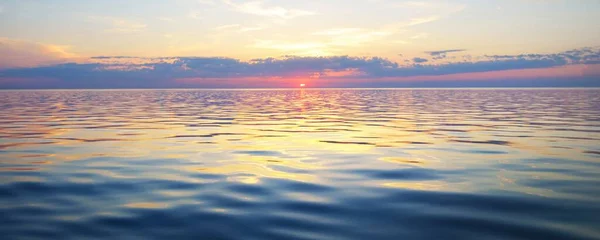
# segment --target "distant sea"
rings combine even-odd
[[[0,91],[0,239],[10,239],[358,239],[362,240],[401,239],[600,239],[600,89],[280,89],[276,90],[86,90]]]

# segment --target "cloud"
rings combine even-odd
[[[238,32],[244,32],[257,31],[262,30],[265,28],[258,26],[254,27],[243,27],[238,30]]]
[[[448,53],[457,52],[462,52],[467,50],[465,49],[450,49],[452,50],[447,50],[431,51],[427,51],[424,53],[430,54],[432,56],[436,56],[443,55]]]
[[[432,59],[437,59],[435,60],[446,58],[448,53],[463,52],[467,50],[465,49],[451,49],[449,50],[445,50],[431,51],[427,51],[424,53],[428,54],[434,58]]]
[[[466,9],[467,5],[461,4],[455,2],[449,1],[440,1],[433,0],[429,1],[398,1],[391,3],[391,7],[395,7],[399,8],[408,9],[411,11],[421,13],[427,17],[414,18],[410,20],[407,24],[408,26],[412,26],[431,22],[436,21],[444,17],[446,17],[452,14],[460,12]]]
[[[245,27],[239,24],[229,24],[227,25],[222,25],[215,28],[215,30],[222,31],[233,31],[241,33],[253,31],[258,31],[264,29],[264,28],[260,26],[250,27]]]
[[[385,44],[410,44],[409,39],[424,39],[428,37],[429,33],[423,32],[414,34],[414,35],[402,40],[396,39],[392,40],[391,37],[399,33],[407,31],[411,27],[436,21],[449,14],[443,11],[436,15],[424,15],[420,17],[411,18],[407,20],[383,25],[376,28],[367,28],[347,27],[324,29],[313,32],[311,35],[318,36],[310,40],[300,41],[288,41],[284,42],[276,40],[271,40],[263,39],[250,46],[258,48],[267,48],[281,51],[281,54],[303,55],[310,56],[336,55],[351,47],[361,47],[371,43],[377,42]],[[420,5],[420,3],[413,2],[407,4],[416,5]],[[449,7],[452,11],[450,13],[457,10],[455,8]],[[261,2],[251,2],[249,3],[256,4]],[[231,4],[229,0],[224,1]],[[459,9],[465,8],[461,5]],[[297,51],[300,49],[305,49],[302,51]],[[428,7],[431,3],[426,4]]]
[[[105,31],[110,32],[132,33],[136,32],[140,32],[146,29],[147,25],[142,23],[137,22],[127,19],[120,18],[107,16],[91,16],[87,18],[92,21],[107,25]]]
[[[423,63],[428,62],[428,59],[416,57],[412,59],[414,63]]]
[[[400,32],[407,31],[406,29],[419,25],[437,21],[450,14],[465,8],[464,5],[449,6],[441,8],[439,3],[433,2],[413,2],[410,1],[402,3],[409,6],[431,8],[429,9],[437,10],[419,17],[416,17],[403,21],[387,24],[377,28],[355,28],[351,27],[326,29],[315,32],[311,34],[330,38],[321,42],[329,47],[318,52],[334,52],[334,48],[353,47],[357,47],[372,42],[385,39]],[[412,39],[423,39],[428,37],[430,33],[419,33],[409,38]],[[387,43],[409,44],[410,42],[403,40],[395,40]]]
[[[308,42],[290,42],[268,41],[265,40],[257,42],[254,47],[275,49],[283,52],[283,54],[317,56],[334,55],[342,49],[346,48],[363,46],[369,43],[381,40],[401,31],[400,29],[396,29],[396,25],[388,25],[377,29],[355,28],[335,28],[322,30],[314,32],[310,35],[319,36]],[[301,48],[305,50],[301,52],[297,51]]]
[[[427,33],[418,33],[418,34],[411,36],[410,39],[424,39],[429,37],[429,34]]]
[[[319,35],[334,36],[352,33],[363,31],[363,29],[359,28],[336,28],[332,29],[329,29],[313,33],[313,35]]]
[[[237,28],[241,26],[238,24],[229,24],[227,25],[222,25],[215,28],[217,30],[224,30],[232,28]]]
[[[130,22],[126,20],[113,20],[113,24],[114,28],[108,29],[108,31],[121,32],[139,32],[145,29],[147,25],[145,24]]]
[[[429,16],[427,17],[417,18],[413,18],[408,21],[408,22],[403,25],[407,26],[414,26],[427,23],[433,22],[438,20],[441,18],[438,16]]]
[[[39,43],[35,42],[3,38],[0,37],[0,61],[0,69],[27,67],[32,67],[42,65],[48,65],[67,62],[78,57],[75,54],[68,52],[68,46],[63,46]]]
[[[83,63],[67,63],[36,67],[4,69],[0,71],[0,78],[26,79],[35,78],[50,78],[59,80],[57,87],[102,87],[106,88],[119,87],[178,87],[177,79],[187,79],[186,83],[211,84],[206,86],[219,86],[220,82],[239,81],[234,79],[284,79],[297,78],[342,79],[358,79],[363,82],[396,79],[425,78],[436,76],[458,76],[477,73],[511,71],[531,69],[545,69],[579,65],[600,66],[600,48],[584,48],[559,53],[547,54],[493,55],[472,57],[473,61],[463,61],[438,64],[433,64],[424,58],[415,58],[409,63],[405,65],[380,57],[355,57],[345,56],[311,57],[286,56],[279,58],[268,58],[245,61],[231,58],[215,57],[181,57],[141,58],[125,56],[102,56],[94,57]],[[288,46],[269,44],[275,47],[295,48],[303,50],[314,46]],[[580,75],[591,74],[598,77],[600,71],[585,71]],[[0,87],[9,87],[14,85],[4,85]],[[443,52],[447,50],[432,52]]]
[[[329,41],[329,45],[336,46],[359,46],[363,44],[387,37],[395,33],[395,31],[391,30],[381,30],[369,31],[363,30],[355,33],[343,34],[335,36]]]
[[[289,55],[301,55],[316,56],[331,55],[328,51],[329,47],[327,43],[319,42],[316,41],[312,42],[293,42],[281,41],[263,40],[259,40],[250,46],[257,48],[268,49],[272,49],[280,51],[285,53]]]
[[[222,0],[223,2],[231,7],[237,11],[248,14],[267,17],[275,17],[285,19],[290,19],[298,17],[311,15],[315,15],[316,13],[311,11],[295,9],[287,9],[283,7],[277,6],[269,7],[265,6],[262,2],[258,1],[254,1],[242,3],[241,4],[235,3],[230,0]]]

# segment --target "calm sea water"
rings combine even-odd
[[[0,91],[0,236],[4,239],[600,239],[600,89],[511,90],[297,90],[126,90],[76,91]]]

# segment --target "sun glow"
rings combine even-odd
[[[301,87],[305,87],[306,85],[303,83],[302,82],[299,86]]]

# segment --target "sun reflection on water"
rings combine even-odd
[[[590,106],[569,106],[557,104],[561,92],[541,91],[535,93],[548,96],[544,101],[531,106],[529,92],[516,91],[494,92],[494,101],[490,101],[493,92],[486,91],[403,90],[340,90],[298,89],[265,91],[125,91],[5,92],[2,125],[0,146],[3,166],[0,171],[49,171],[69,162],[103,158],[105,162],[81,163],[91,167],[80,171],[112,178],[136,178],[136,175],[110,170],[110,165],[127,167],[131,164],[148,164],[146,173],[170,179],[174,174],[161,173],[158,168],[195,173],[223,175],[229,180],[249,184],[260,184],[263,177],[329,184],[357,169],[402,169],[408,167],[442,170],[489,169],[491,163],[510,164],[516,159],[537,158],[565,158],[586,162],[597,162],[597,155],[581,153],[595,151],[593,143],[600,138],[597,133],[585,131],[596,127],[591,122],[569,123],[565,113]],[[444,181],[424,179],[418,182],[400,180],[383,183],[385,187],[436,189],[440,186],[458,190],[479,188],[464,180]],[[516,177],[513,171],[494,173],[488,173],[494,180],[480,182],[481,188],[497,188],[531,192],[530,188],[509,179]],[[559,175],[538,174],[543,178],[557,178]],[[86,182],[85,178],[75,177],[74,181]],[[157,162],[140,160],[151,158]],[[369,185],[369,180],[358,184]],[[539,111],[542,106],[549,111]]]
[[[403,234],[428,239],[419,234],[433,233],[460,238],[489,237],[512,239],[551,238],[591,239],[598,234],[593,222],[600,197],[599,182],[600,96],[597,90],[458,90],[322,89],[303,88],[278,90],[143,90],[119,91],[0,91],[0,216],[4,229],[27,229],[23,234],[49,234],[60,239],[65,229],[100,236],[106,230],[126,236],[146,238],[188,232],[197,232],[218,239],[288,239],[299,236],[322,239],[325,233],[340,239],[394,239]]]

